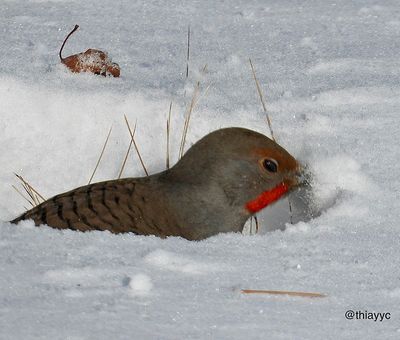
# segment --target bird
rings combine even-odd
[[[298,161],[276,142],[260,133],[240,127],[231,127],[213,131],[192,145],[179,161],[170,169],[145,177],[110,180],[86,185],[55,196],[17,217],[10,223],[17,223],[23,220],[33,220],[36,226],[45,225],[59,229],[70,229],[84,232],[93,230],[108,231],[115,233],[124,233],[129,232],[141,235],[153,235],[161,237],[178,236],[190,240],[201,240],[220,233],[233,232],[241,232],[247,220],[259,211],[282,197],[299,184],[301,175],[301,167]]]

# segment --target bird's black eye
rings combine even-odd
[[[272,173],[276,173],[278,169],[278,166],[276,161],[270,159],[266,159],[263,161],[263,165],[266,170]]]

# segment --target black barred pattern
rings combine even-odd
[[[66,222],[63,214],[63,204],[58,201],[56,196],[52,200],[53,204],[57,207],[57,215],[60,220],[64,222]]]
[[[122,222],[119,217],[115,215],[111,208],[106,204],[106,194],[107,188],[105,184],[104,184],[101,189],[102,193],[101,200],[101,204],[105,207],[106,207],[109,213],[114,219],[120,223],[122,223]]]
[[[47,210],[45,206],[42,206],[40,210],[40,220],[42,224],[48,224],[47,221]]]
[[[28,218],[34,220],[36,225],[45,224],[55,228],[65,228],[82,231],[93,230],[108,230],[116,233],[123,232],[133,232],[139,234],[163,234],[155,216],[147,216],[149,209],[146,205],[149,200],[145,195],[136,191],[136,182],[110,181],[81,187],[66,193],[58,195],[25,213],[11,222],[15,223]]]

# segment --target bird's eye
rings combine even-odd
[[[262,164],[263,164],[263,166],[267,171],[272,173],[276,173],[278,169],[278,165],[277,162],[271,159],[265,159]]]

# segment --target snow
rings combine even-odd
[[[0,339],[244,339],[376,338],[399,339],[398,307],[400,300],[400,270],[396,260],[400,257],[398,218],[400,191],[398,113],[400,109],[399,64],[400,7],[396,1],[294,1],[164,2],[153,0],[144,2],[12,0],[0,3],[0,132]],[[241,126],[269,134],[247,58],[251,58],[265,96],[278,142],[312,171],[312,188],[291,195],[295,224],[289,224],[288,202],[285,198],[259,215],[261,233],[253,235],[225,234],[199,242],[103,232],[80,233],[35,226],[28,220],[15,226],[6,222],[20,214],[27,203],[10,186],[18,184],[12,172],[19,173],[47,198],[87,183],[93,170],[110,126],[113,132],[94,181],[117,178],[130,138],[123,119],[126,114],[132,126],[137,122],[136,138],[148,170],[153,174],[165,168],[166,139],[165,128],[169,105],[172,100],[172,122],[171,159],[176,162],[185,111],[200,80],[201,98],[191,117],[187,147],[212,130],[227,126]],[[77,24],[81,26],[64,48],[65,57],[92,48],[103,50],[121,67],[121,78],[106,78],[83,74],[72,74],[58,61],[58,50],[65,36]],[[258,289],[318,292],[329,295],[320,299],[264,295],[243,295],[240,289]],[[348,310],[391,313],[390,320],[345,320],[344,313]],[[143,170],[132,152],[123,176],[143,176]],[[189,79],[185,80],[187,27],[191,25],[191,54]]]
[[[130,279],[129,280],[129,288],[132,290],[131,293],[134,296],[143,296],[148,295],[151,290],[153,287],[150,277],[144,274],[136,274]]]

